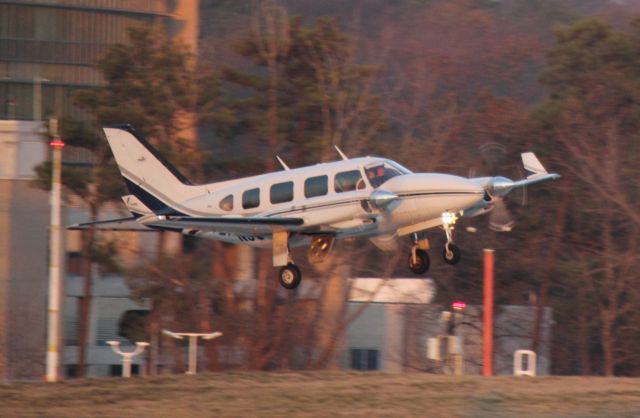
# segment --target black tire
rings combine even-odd
[[[452,265],[458,264],[461,258],[461,251],[459,247],[452,243],[450,244],[446,244],[443,250],[443,258],[446,263]],[[449,250],[447,252],[447,245]]]
[[[427,252],[420,249],[415,250],[416,257],[416,261],[414,264],[413,254],[409,254],[408,264],[411,271],[415,274],[421,275],[425,273],[429,270],[430,264],[430,258]]]
[[[289,289],[294,289],[298,287],[301,281],[302,277],[301,273],[299,269],[295,264],[290,263],[286,266],[282,267],[279,273],[279,279],[280,283],[284,288]]]

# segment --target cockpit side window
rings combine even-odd
[[[365,185],[359,170],[353,170],[335,174],[334,186],[336,193],[352,191],[358,189],[363,189]]]
[[[233,205],[234,201],[233,199],[233,195],[228,195],[220,201],[219,206],[222,210],[226,211],[230,211],[233,210]]]
[[[369,165],[364,168],[367,177],[373,188],[377,188],[391,178],[404,174],[389,164],[385,162],[378,162]]]

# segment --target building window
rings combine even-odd
[[[353,170],[351,171],[343,172],[336,174],[335,178],[334,187],[336,192],[346,192],[364,188],[365,185],[359,170]]]
[[[306,198],[326,195],[328,191],[328,176],[326,175],[311,177],[305,180],[304,187],[304,193]]]
[[[289,181],[272,185],[270,191],[270,203],[274,204],[292,201],[293,199],[293,182]]]
[[[245,191],[243,194],[242,201],[244,209],[249,209],[258,207],[260,204],[260,188],[255,188]]]
[[[378,357],[379,351],[374,349],[350,349],[351,361],[351,369],[364,371],[377,370],[379,369],[378,361]]]
[[[78,374],[78,365],[74,364],[68,364],[64,366],[65,374],[66,378],[74,378],[79,377]]]
[[[220,201],[219,206],[222,210],[226,211],[230,211],[233,210],[233,195],[229,195]]]

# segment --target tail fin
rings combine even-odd
[[[103,128],[111,149],[121,173],[125,180],[129,193],[137,198],[142,204],[155,213],[167,214],[172,213],[180,214],[180,203],[194,196],[194,186],[172,165],[157,152],[146,140],[135,134],[134,130],[128,125],[115,127],[107,127]]]

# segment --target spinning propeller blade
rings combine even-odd
[[[503,199],[501,198],[496,198],[493,203],[493,210],[489,214],[489,227],[493,230],[499,232],[508,232],[512,230],[515,224],[515,223]]]

